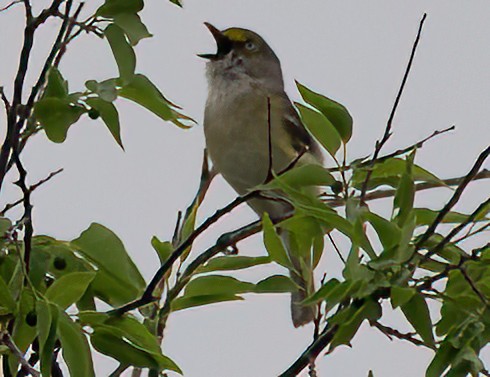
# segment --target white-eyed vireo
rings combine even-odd
[[[269,132],[271,137],[272,171],[279,172],[287,167],[300,153],[304,153],[296,165],[316,163],[323,163],[319,147],[304,127],[284,90],[282,72],[279,59],[263,38],[249,30],[238,28],[231,28],[221,31],[209,24],[205,23],[217,42],[217,53],[199,55],[208,60],[207,71],[209,91],[205,109],[204,130],[208,152],[215,168],[241,196],[254,187],[265,182],[269,169]],[[290,255],[294,269],[291,273],[291,277],[300,288],[293,294],[291,307],[293,324],[297,327],[310,322],[314,317],[316,310],[312,307],[306,307],[299,304],[311,292],[313,285],[312,269],[305,271],[304,264],[296,258]],[[255,199],[248,203],[260,217],[266,211],[271,218],[280,218],[292,209],[286,201]],[[287,249],[287,234],[281,233]]]

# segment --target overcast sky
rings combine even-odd
[[[188,0],[182,10],[164,0],[146,2],[143,19],[154,36],[137,45],[138,62],[137,70],[149,76],[171,100],[183,106],[185,112],[201,123],[207,89],[204,74],[204,62],[195,55],[215,50],[214,41],[202,23],[207,20],[219,28],[237,26],[252,29],[263,36],[281,59],[288,93],[297,100],[294,79],[345,104],[354,117],[354,136],[349,145],[349,157],[356,158],[369,154],[382,133],[398,88],[422,14],[427,11],[428,17],[412,72],[394,124],[394,135],[385,148],[390,151],[413,143],[439,129],[456,124],[456,131],[438,138],[423,148],[417,155],[417,161],[442,178],[464,175],[490,140],[490,6],[488,1],[422,1],[240,0]],[[201,124],[186,132],[166,123],[131,103],[119,99],[123,141],[127,152],[121,151],[101,122],[84,119],[71,128],[65,144],[52,144],[41,133],[29,143],[24,158],[31,184],[62,166],[66,171],[34,194],[34,225],[37,234],[47,234],[62,239],[73,239],[92,222],[102,223],[118,234],[146,278],[151,278],[159,262],[149,243],[153,234],[164,240],[171,238],[177,211],[185,208],[193,197],[198,184],[204,139]],[[288,295],[247,296],[246,301],[219,304],[180,312],[171,315],[163,351],[179,364],[187,377],[269,377],[283,371],[311,341],[312,326],[294,330],[290,322]],[[390,342],[383,334],[364,325],[350,348],[344,346],[317,361],[319,376],[353,377],[366,376],[371,368],[376,377],[411,377],[423,375],[432,353],[398,341]],[[82,35],[70,48],[60,69],[69,81],[71,91],[81,90],[86,79],[102,80],[118,74],[106,41]],[[22,7],[0,14],[0,83],[10,93],[22,37]],[[254,219],[254,213],[243,207],[223,220],[195,244],[198,251],[213,243],[218,235]],[[235,194],[220,177],[214,182],[202,208],[201,220],[234,198]],[[490,184],[479,182],[471,185],[458,209],[472,211],[490,191]],[[57,28],[57,24],[48,24],[37,43],[32,68],[38,69]],[[417,204],[439,210],[451,193],[448,189],[440,189],[421,196]],[[255,281],[272,273],[285,273],[280,267],[266,266],[235,274],[240,278]],[[328,248],[319,269],[320,277],[325,269],[333,276],[340,274],[341,266],[337,257]],[[265,255],[259,236],[240,244],[241,255]],[[116,364],[106,357],[96,357],[98,376],[107,376]],[[391,313],[387,305],[385,323],[397,324],[404,332],[410,329],[398,312]],[[0,205],[19,196],[14,187],[6,186]],[[389,207],[381,201],[371,207],[381,211]],[[484,355],[490,364],[490,351]]]

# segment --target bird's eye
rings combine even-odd
[[[245,48],[250,51],[252,51],[256,49],[256,45],[252,42],[251,41],[247,41],[245,44]]]

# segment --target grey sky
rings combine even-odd
[[[394,135],[385,148],[390,151],[417,141],[435,131],[456,124],[457,130],[430,143],[417,154],[417,161],[443,178],[464,175],[490,139],[490,6],[488,1],[416,1],[236,0],[188,0],[182,10],[164,0],[148,1],[142,17],[155,38],[142,41],[137,47],[138,59],[137,70],[149,76],[171,100],[183,106],[185,112],[200,122],[206,97],[204,63],[195,54],[214,51],[214,41],[201,22],[208,21],[220,28],[239,26],[254,30],[266,39],[281,59],[289,94],[296,101],[299,97],[294,87],[294,79],[345,104],[354,116],[354,136],[349,145],[349,157],[356,158],[369,154],[382,133],[406,64],[421,15],[427,11],[428,17],[411,76],[394,123]],[[29,144],[24,158],[32,183],[63,166],[65,172],[33,195],[35,233],[47,234],[63,239],[73,239],[93,221],[104,224],[119,235],[146,278],[150,278],[159,264],[150,244],[151,235],[165,240],[171,236],[177,212],[189,203],[197,189],[204,140],[201,125],[186,132],[164,122],[131,103],[119,100],[123,141],[127,152],[122,152],[100,121],[83,120],[72,127],[64,144],[51,144],[41,133]],[[246,300],[183,311],[172,315],[163,350],[180,365],[188,377],[265,377],[277,375],[295,359],[310,341],[312,328],[293,329],[289,317],[289,298],[285,295],[248,296]],[[390,340],[364,324],[351,348],[341,347],[332,354],[318,359],[319,376],[353,377],[365,376],[371,368],[376,377],[405,377],[422,376],[432,353],[408,344]],[[105,41],[83,36],[71,46],[60,68],[74,91],[80,90],[87,79],[105,79],[116,75],[116,66]],[[0,64],[0,86],[11,84],[20,46],[22,8],[0,14],[1,55]],[[197,252],[212,243],[216,236],[254,218],[250,209],[241,208],[214,227],[194,246]],[[220,179],[216,179],[202,208],[201,220],[234,198],[236,194]],[[490,191],[489,183],[474,183],[457,209],[471,211]],[[38,69],[57,26],[50,23],[36,45],[39,50],[31,66]],[[441,189],[420,197],[418,204],[438,209],[451,192]],[[318,275],[326,270],[335,277],[342,268],[337,257],[327,248]],[[254,281],[273,272],[284,273],[282,268],[272,266],[235,274],[240,278]],[[240,244],[242,255],[264,255],[259,236]],[[98,375],[107,376],[115,364],[106,358],[96,357]],[[400,324],[402,330],[411,331],[398,312],[388,314],[386,323]],[[0,203],[17,197],[18,193],[12,186],[7,186]],[[379,201],[371,207],[382,211],[388,207]],[[6,128],[2,112],[0,125]],[[489,350],[483,356],[490,363]]]

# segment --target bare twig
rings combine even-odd
[[[18,67],[14,83],[14,92],[10,110],[7,115],[7,130],[3,144],[0,153],[0,191],[6,174],[6,169],[12,148],[16,142],[19,131],[17,125],[17,118],[22,100],[22,95],[25,77],[27,72],[31,52],[34,40],[34,35],[35,29],[32,24],[32,11],[28,0],[24,0],[26,11],[26,19],[24,31],[24,41],[20,55]]]
[[[153,292],[161,279],[172,267],[173,263],[193,244],[194,240],[222,217],[227,214],[240,205],[258,196],[259,191],[252,191],[242,196],[240,196],[226,206],[216,211],[213,215],[209,217],[198,227],[190,234],[188,238],[181,243],[173,252],[165,262],[158,270],[155,274],[145,290],[141,298],[109,312],[110,314],[119,315],[147,304],[158,298],[153,296]]]
[[[78,25],[77,20],[85,4],[83,1],[78,6],[74,13],[72,17],[70,17],[69,12],[65,12],[65,14],[61,14],[63,18],[64,22],[68,21],[68,26],[63,38],[59,46],[56,57],[53,63],[53,66],[58,67],[63,56],[66,52],[68,44],[71,40],[72,32],[75,26]]]
[[[270,97],[267,97],[267,126],[268,136],[267,134],[268,140],[268,167],[267,174],[265,180],[266,183],[271,181],[272,180],[274,175],[273,170],[273,161],[272,138],[272,134],[271,111],[271,102]]]
[[[59,51],[62,42],[69,24],[69,20],[67,16],[63,21],[55,41],[46,60],[36,83],[32,89],[28,99],[27,104],[28,109],[31,109],[38,93],[45,84],[47,74],[52,65],[55,58]],[[65,7],[65,14],[68,16],[71,10],[73,0],[67,0]],[[55,8],[51,7],[49,9],[54,8],[50,11],[56,13],[58,9],[59,3]],[[62,1],[58,0],[60,4]],[[56,5],[54,1],[53,5]]]
[[[454,130],[457,127],[453,126],[440,130],[435,130],[432,134],[417,142],[409,146],[383,156],[379,157],[373,162],[371,159],[367,161],[355,163],[350,165],[346,165],[342,170],[347,170],[351,169],[355,167],[360,168],[367,166],[371,164],[377,164],[392,158],[400,156],[422,147],[425,143],[434,138],[438,136]],[[342,169],[336,167],[327,169],[331,172],[336,172]]]
[[[465,221],[461,222],[458,226],[454,227],[435,247],[427,252],[422,259],[421,262],[423,262],[429,258],[433,255],[436,254],[446,246],[452,239],[455,236],[470,223],[474,221],[480,214],[482,210],[489,206],[490,202],[490,196],[486,201],[480,204],[475,211],[472,212]],[[416,242],[418,246],[420,244],[420,249],[424,245],[419,242]]]
[[[13,1],[8,4],[4,7],[0,8],[0,12],[6,11],[7,10],[13,6],[15,5],[23,2],[23,0],[17,0]]]
[[[28,373],[35,377],[41,377],[40,372],[33,368],[25,358],[23,354],[16,345],[13,341],[9,333],[7,332],[2,332],[0,339],[0,343],[4,344],[18,360],[24,369],[28,371]]]
[[[371,167],[377,159],[381,150],[385,144],[391,136],[391,132],[393,120],[406,84],[413,62],[414,58],[420,38],[424,23],[426,19],[427,15],[425,12],[420,22],[418,32],[415,40],[413,45],[409,61],[406,68],[404,75],[387,123],[384,134],[381,140],[376,142],[375,149],[370,165]],[[367,170],[367,174],[362,186],[360,198],[361,205],[364,204],[364,201],[369,181],[372,173],[372,169]]]
[[[373,321],[375,322],[371,322],[371,325],[375,327],[388,337],[391,341],[394,336],[399,339],[408,341],[412,343],[417,346],[423,346],[431,349],[435,349],[435,346],[427,344],[420,340],[414,337],[415,333],[402,333],[397,330],[382,324],[377,321]]]
[[[485,295],[476,285],[471,278],[467,273],[463,265],[459,270],[462,274],[464,278],[467,282],[473,291],[479,298],[486,307],[490,306],[489,305],[488,300]]]
[[[38,187],[44,184],[63,171],[63,167],[51,173],[45,178],[30,186],[29,189],[30,193],[34,192]],[[4,216],[6,212],[13,208],[22,203],[24,199],[20,199],[16,201],[15,202],[6,204],[2,211],[0,211],[0,216]]]
[[[489,229],[490,227],[490,222],[489,222],[472,231],[470,231],[466,234],[463,236],[462,236],[456,240],[453,241],[454,244],[460,243],[462,241],[472,237],[475,235],[485,231]]]
[[[0,95],[2,100],[4,104],[5,109],[7,114],[7,116],[9,112],[11,107],[9,102],[4,92],[4,88],[2,87],[0,87]]]
[[[16,146],[14,146],[13,156],[19,173],[19,180],[15,183],[21,188],[23,195],[24,215],[23,213],[24,233],[24,261],[27,273],[29,272],[30,266],[30,258],[31,252],[33,231],[32,216],[32,205],[30,199],[31,192],[30,191],[26,184],[27,173],[20,159]]]
[[[343,263],[344,265],[346,264],[346,260],[345,259],[341,253],[332,236],[329,231],[329,233],[327,235],[336,252]]]
[[[459,185],[467,177],[465,176],[461,177],[453,178],[445,180],[442,180],[442,183],[436,182],[426,182],[420,183],[415,185],[415,191],[421,191],[429,189],[442,187],[455,186]],[[384,190],[380,190],[372,192],[366,194],[365,201],[368,201],[392,197],[396,194],[396,190],[392,189],[388,189]],[[339,207],[345,205],[345,200],[341,199],[329,199],[324,202],[333,207]],[[490,179],[490,171],[485,169],[474,176],[473,181],[485,179]]]

